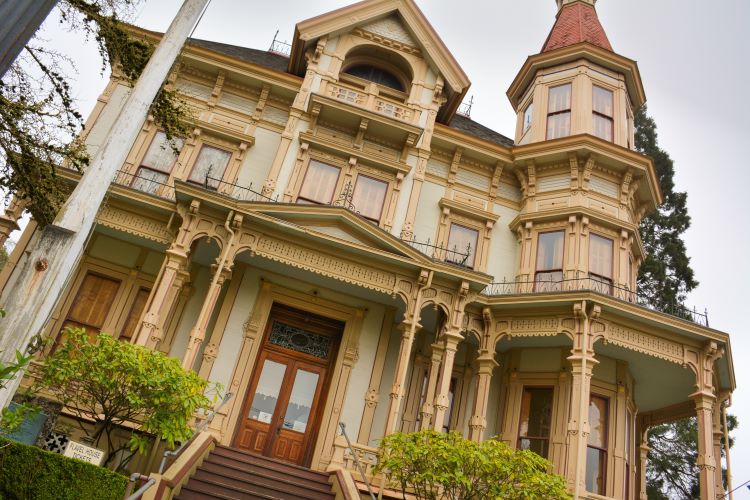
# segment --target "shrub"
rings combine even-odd
[[[103,468],[77,460],[41,450],[34,447],[10,441],[0,438],[0,498],[72,500],[86,499],[95,500],[121,500],[127,483],[126,477]]]
[[[205,394],[210,384],[194,372],[184,370],[179,361],[160,352],[117,340],[107,334],[100,334],[93,341],[83,329],[66,329],[66,340],[44,363],[39,384],[80,417],[94,419],[96,425],[90,435],[97,445],[103,440],[108,452],[107,464],[123,449],[143,452],[151,440],[133,431],[128,442],[120,444],[114,435],[115,429],[126,422],[138,422],[140,431],[161,437],[170,446],[189,439],[192,433],[190,424],[197,411],[208,411],[213,403]]]
[[[500,498],[509,500],[520,499],[570,499],[565,486],[565,481],[561,476],[548,473],[550,463],[535,453],[525,450],[515,451],[500,441],[493,439],[480,443],[469,441],[456,432],[444,434],[433,431],[422,431],[408,434],[396,433],[381,440],[378,463],[375,473],[384,472],[388,479],[397,483],[405,495],[408,491],[421,500],[434,500],[440,498],[462,500]]]

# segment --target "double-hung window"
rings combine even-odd
[[[518,449],[530,450],[545,458],[549,456],[549,445],[552,421],[553,389],[549,388],[525,388],[522,396],[518,443]]]
[[[586,471],[586,488],[588,492],[604,495],[606,488],[606,475],[607,459],[608,437],[608,399],[601,397],[592,395],[590,401],[588,417],[590,429],[587,446]]]
[[[356,181],[352,197],[352,203],[354,210],[362,216],[375,223],[378,224],[381,218],[386,195],[388,187],[388,183],[365,175],[358,175]]]
[[[532,124],[533,110],[534,106],[532,101],[526,108],[524,112],[522,133],[528,131]]]
[[[163,131],[158,131],[153,138],[145,155],[130,185],[132,188],[152,194],[156,194],[160,187],[166,185],[177,158],[175,152]],[[179,138],[174,138],[174,144],[179,151],[183,145],[183,140]]]
[[[188,179],[190,182],[202,185],[210,189],[217,190],[223,177],[232,155],[232,153],[226,150],[204,144],[199,152]]]
[[[479,231],[456,223],[452,223],[450,229],[445,257],[445,261],[473,269],[475,263],[476,249],[478,243]]]
[[[331,204],[336,188],[341,171],[340,168],[314,160],[310,160],[307,171],[303,180],[297,199],[297,203],[304,204]]]
[[[595,85],[593,87],[593,134],[596,136],[608,141],[614,141],[614,113],[613,109],[614,97],[614,92]]]
[[[572,84],[569,83],[549,88],[549,96],[547,120],[547,139],[549,140],[569,136],[571,128],[571,104]]]
[[[613,281],[613,254],[614,248],[613,240],[594,234],[590,234],[589,257],[589,276],[591,279],[591,288],[601,293],[611,294]]]
[[[561,283],[563,279],[564,230],[551,232],[540,233],[538,237],[537,256],[535,279],[535,291],[559,291],[561,288]]]

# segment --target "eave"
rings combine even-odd
[[[624,75],[627,88],[634,109],[640,109],[646,101],[646,96],[637,63],[632,60],[589,43],[580,43],[528,57],[518,74],[507,91],[507,95],[514,109],[518,111],[521,100],[526,90],[533,81],[538,71],[545,68],[559,66],[580,59],[585,59]]]

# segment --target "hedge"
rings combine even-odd
[[[98,500],[122,500],[127,481],[126,477],[104,468],[42,450],[38,448],[0,438],[0,499],[73,500],[85,499]]]

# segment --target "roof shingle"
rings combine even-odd
[[[593,5],[578,2],[565,5],[558,14],[556,22],[542,49],[542,53],[580,43],[587,42],[613,52],[613,49],[603,28]]]

